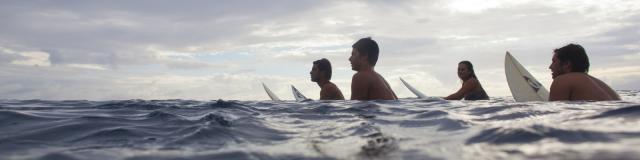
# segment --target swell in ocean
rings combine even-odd
[[[0,159],[240,159],[638,159],[640,152],[636,147],[640,144],[640,99],[637,91],[619,91],[624,101],[594,102],[515,102],[509,98],[494,98],[488,101],[450,101],[407,98],[396,101],[315,101],[293,102],[215,100],[210,101],[174,100],[77,101],[15,100],[0,100]]]

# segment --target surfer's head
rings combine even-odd
[[[457,72],[460,79],[465,80],[466,80],[472,77],[477,79],[473,66],[471,62],[466,60],[464,61],[459,62]]]
[[[580,72],[587,73],[589,68],[589,61],[585,51],[583,47],[577,44],[569,44],[565,46],[554,50],[554,53],[551,64],[548,68],[552,70],[552,77],[554,78],[565,73],[574,72]]]
[[[317,82],[322,79],[330,80],[332,75],[332,68],[330,63],[328,59],[322,58],[322,59],[314,61],[312,69],[310,73],[311,75],[311,79],[313,82]]]
[[[351,56],[348,61],[350,61],[352,66],[352,70],[358,71],[359,70],[366,65],[368,65],[372,67],[375,66],[378,59],[379,51],[378,44],[373,40],[369,37],[365,38],[362,38],[352,45],[352,51]]]

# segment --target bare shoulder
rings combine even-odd
[[[589,74],[589,78],[594,81],[600,85],[603,85],[608,87],[609,86],[605,84],[607,83],[605,83],[599,79],[590,75]]]
[[[357,72],[359,73],[354,74],[352,80],[354,81],[361,82],[365,82],[370,80],[372,75],[370,72]]]
[[[334,90],[338,89],[336,85],[334,83],[330,82],[329,83],[323,86],[323,88],[327,89]]]
[[[589,76],[583,73],[568,73],[559,76],[553,79],[553,83],[569,85],[570,84],[576,84],[583,83],[589,80]]]
[[[554,79],[551,85],[549,101],[557,100],[616,100],[620,98],[610,87],[600,80],[585,73],[569,73],[558,76]]]
[[[561,75],[555,78],[559,78],[563,80],[572,79],[585,78],[589,76],[583,73],[578,73],[574,72],[572,73],[568,73]]]
[[[372,76],[372,73],[374,72],[361,71],[363,72],[358,72],[354,74],[354,77],[365,77]]]
[[[468,83],[470,85],[474,85],[474,86],[479,84],[479,81],[475,78],[471,78],[465,83]]]
[[[352,79],[351,86],[351,93],[352,91],[351,98],[353,100],[365,100],[369,99],[369,90],[371,83],[371,78],[369,78],[370,73],[364,72],[359,72],[355,74],[354,74]]]
[[[616,91],[604,82],[599,79],[589,75],[589,78],[591,78],[591,80],[595,81],[599,88],[605,92],[606,92],[607,96],[608,96],[608,100],[621,100],[619,95],[616,92]]]
[[[588,83],[589,79],[588,75],[587,75],[583,73],[569,73],[561,75],[553,79],[552,86],[557,86],[554,88],[573,88],[573,86],[579,86]]]
[[[550,88],[549,97],[549,101],[568,100],[572,100],[571,94],[572,92],[573,85],[575,85],[574,81],[579,78],[579,76],[571,73],[567,73],[556,77],[554,78]]]
[[[363,77],[363,73],[358,72],[356,73],[352,76],[352,80],[362,79],[360,78]]]
[[[472,91],[478,86],[479,82],[478,80],[474,78],[469,78],[471,79],[466,80],[463,84],[461,89],[464,93],[465,94]]]

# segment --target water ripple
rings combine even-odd
[[[515,102],[509,97],[497,97],[487,101],[447,101],[435,99],[422,100],[413,98],[394,101],[315,101],[293,102],[217,100],[207,101],[181,100],[130,100],[96,101],[0,100],[0,159],[129,159],[133,160],[152,159],[635,159],[640,153],[636,148],[640,143],[640,121],[640,99],[638,91],[618,91],[625,101],[599,102]]]

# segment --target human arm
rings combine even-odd
[[[352,77],[351,92],[351,100],[367,100],[368,98],[369,87],[369,83],[365,75],[358,73],[357,73]]]
[[[477,79],[474,78],[472,79],[467,80],[467,82],[463,83],[462,87],[456,92],[444,98],[446,100],[461,100],[467,94],[471,92],[477,87],[479,83]]]

